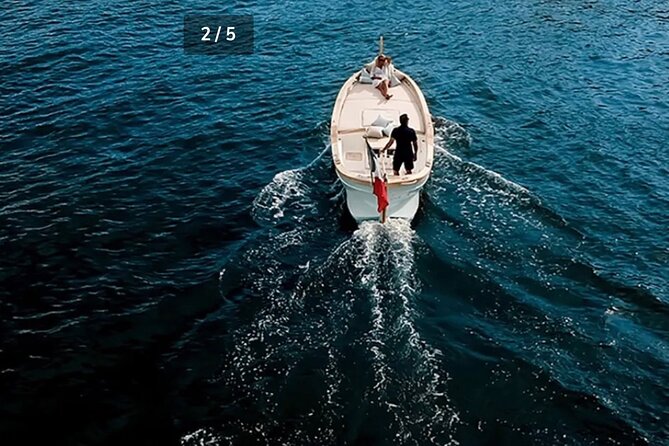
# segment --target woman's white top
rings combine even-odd
[[[388,73],[387,66],[379,67],[375,65],[372,70],[371,74],[373,86],[376,87],[383,81],[389,79]],[[378,79],[373,79],[376,77]]]

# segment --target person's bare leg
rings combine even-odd
[[[383,97],[386,97],[387,95],[387,87],[385,83],[385,81],[381,81],[377,87],[377,88],[381,93]]]
[[[393,96],[388,94],[388,89],[389,81],[382,81],[377,87],[385,99],[389,99]]]
[[[384,85],[382,92],[387,100],[388,100],[394,95],[388,94],[390,83],[389,79],[381,83]]]

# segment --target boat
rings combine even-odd
[[[413,219],[419,207],[420,192],[430,176],[434,155],[434,129],[431,116],[423,93],[411,77],[397,68],[391,67],[394,82],[389,90],[393,97],[387,101],[371,83],[365,83],[365,68],[352,74],[340,89],[333,108],[330,132],[330,141],[333,161],[336,173],[345,189],[347,207],[354,219],[359,223],[366,220],[380,220],[384,222],[389,218]],[[418,138],[418,154],[411,174],[407,174],[403,166],[399,176],[394,175],[392,169],[392,156],[394,152],[394,144],[385,152],[380,152],[389,140],[389,131],[380,137],[370,137],[370,127],[380,119],[391,121],[390,128],[399,125],[399,117],[402,113],[409,116],[409,126],[415,130]],[[378,212],[377,198],[374,194],[374,168],[375,164],[383,174],[387,189],[388,205],[384,211]],[[383,53],[383,39],[381,37],[379,55]],[[370,64],[366,64],[367,71],[376,61],[377,55]]]

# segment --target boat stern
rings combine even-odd
[[[420,191],[428,178],[425,178],[408,185],[392,185],[388,187],[388,199],[389,203],[386,212],[386,218],[401,218],[411,221],[417,212],[419,204]],[[371,184],[366,184],[354,183],[348,179],[340,177],[345,188],[347,206],[354,219],[358,222],[369,220],[380,220],[380,214],[377,210],[377,197],[373,194]]]

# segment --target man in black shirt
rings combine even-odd
[[[404,164],[407,174],[411,174],[414,167],[414,163],[417,159],[418,149],[416,131],[408,126],[409,117],[403,113],[399,118],[400,122],[400,126],[394,129],[391,134],[390,140],[382,150],[385,151],[396,141],[397,143],[393,160],[393,167],[394,175],[399,175],[400,167]]]

